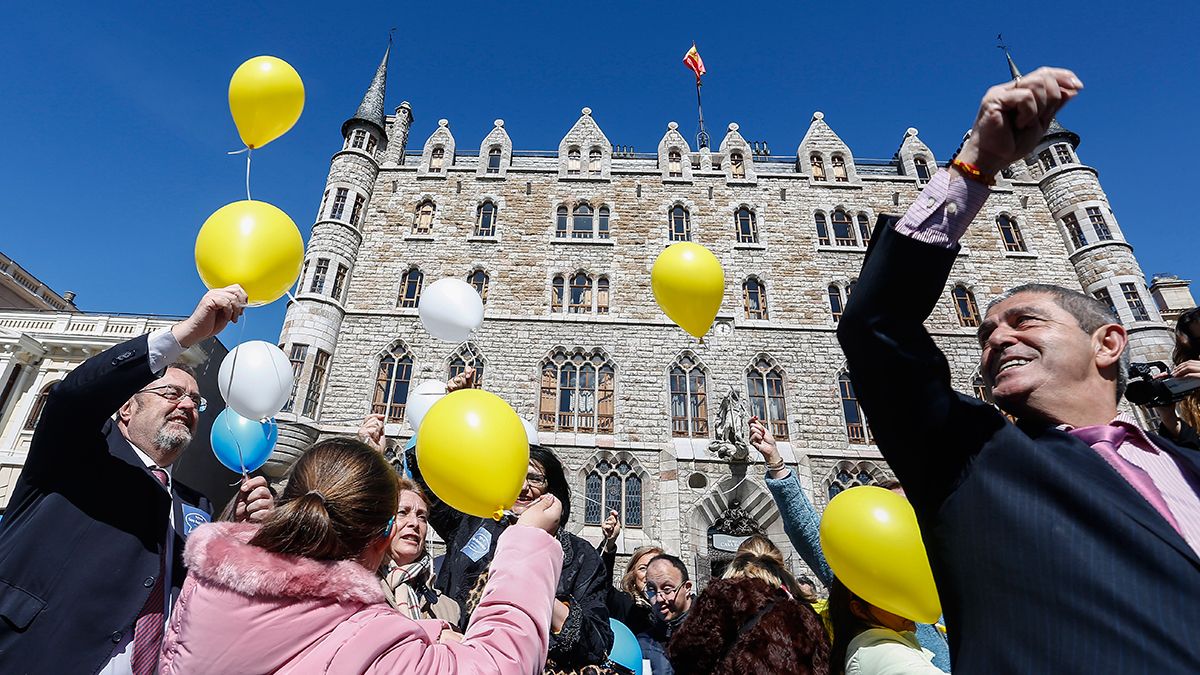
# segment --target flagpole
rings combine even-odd
[[[709,137],[705,130],[704,126],[701,97],[701,78],[697,74],[696,81],[697,98],[699,118],[699,132],[697,135],[697,142],[698,148],[709,148]]]

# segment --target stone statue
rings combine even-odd
[[[734,387],[730,387],[728,392],[720,403],[716,426],[716,437],[708,446],[709,452],[724,460],[732,462],[747,462],[749,458],[749,447],[746,435],[748,431],[749,418],[745,405],[738,392]]]

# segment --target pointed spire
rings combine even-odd
[[[1077,148],[1080,143],[1080,137],[1075,133],[1062,126],[1055,117],[1051,122],[1043,139],[1062,138],[1071,143],[1072,147]],[[997,47],[1004,51],[1011,76],[1014,81],[1019,79],[1022,75],[1011,56],[1006,44],[1004,44],[1002,34],[997,34],[998,43]]]
[[[391,45],[391,37],[389,33],[389,42],[382,59],[372,80],[354,116],[345,122],[342,129],[343,135],[347,134],[350,126],[356,122],[365,122],[375,126],[382,136],[385,132],[385,118],[384,105],[386,86],[387,66],[389,58]]]
[[[1007,46],[1003,40],[1002,34],[998,34],[997,39],[998,43],[997,48],[1001,49],[1005,54],[1011,77],[1014,80],[1019,79],[1022,75],[1011,56]]]

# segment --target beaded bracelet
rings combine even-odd
[[[953,159],[950,166],[956,167],[962,173],[964,177],[990,187],[995,185],[995,181],[994,177],[987,177],[983,175],[981,170],[976,165],[962,161],[958,159]]]

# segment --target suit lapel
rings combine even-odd
[[[1151,533],[1183,555],[1196,566],[1200,568],[1200,558],[1179,533],[1151,506],[1149,502],[1112,467],[1085,443],[1058,429],[1047,429],[1042,434],[1044,439],[1069,447],[1072,453],[1069,470],[1085,480],[1085,484],[1092,484],[1111,493],[1113,505]],[[1155,444],[1162,440],[1154,437]]]

